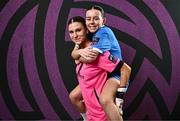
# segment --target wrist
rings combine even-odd
[[[75,48],[78,49],[80,48],[80,45],[79,44],[75,44]]]

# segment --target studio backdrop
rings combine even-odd
[[[1,0],[0,5],[0,120],[14,119],[17,120],[21,119],[38,120],[77,120],[81,118],[78,112],[71,103],[68,96],[70,92],[78,83],[75,72],[75,64],[71,56],[71,52],[74,46],[67,33],[67,22],[70,17],[79,15],[85,18],[85,9],[90,6],[96,4],[104,8],[107,21],[106,25],[112,29],[118,39],[122,49],[123,60],[132,67],[132,71],[129,88],[125,96],[124,112],[123,116],[125,120],[168,120],[180,119],[180,35],[180,7],[180,0]]]

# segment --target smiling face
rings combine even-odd
[[[86,39],[87,30],[83,25],[82,23],[78,22],[73,22],[69,24],[68,29],[70,37],[73,42],[77,44],[82,44]]]
[[[91,10],[87,10],[86,13],[86,25],[88,30],[92,33],[96,32],[103,24],[104,26],[105,20],[102,16],[101,12],[99,10],[95,9],[89,9]]]

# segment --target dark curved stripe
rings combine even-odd
[[[32,117],[34,116],[34,112],[24,112],[20,111],[16,105],[16,104],[12,96],[10,89],[8,85],[8,81],[6,72],[7,72],[6,68],[7,58],[8,47],[12,36],[16,28],[23,18],[34,6],[38,4],[38,0],[29,0],[23,4],[16,12],[12,17],[6,27],[4,32],[2,36],[2,40],[0,42],[0,57],[1,55],[0,63],[1,67],[0,65],[0,83],[3,99],[4,99],[7,106],[13,117],[18,120],[21,119],[25,119],[28,117]]]
[[[36,120],[44,119],[44,117],[41,111],[40,110],[40,109],[36,102],[30,87],[28,81],[24,65],[24,62],[22,50],[21,48],[19,59],[19,65],[18,63],[19,71],[19,75],[21,87],[23,91],[24,95],[29,103],[32,107],[34,111],[32,113],[30,116],[26,117],[27,120],[38,119]]]
[[[171,70],[173,69],[168,66],[172,66],[171,59],[168,54],[163,54],[163,59],[162,59],[148,47],[144,44],[136,39],[130,35],[129,35],[126,33],[120,31],[114,28],[112,28],[112,29],[117,37],[118,38],[122,38],[121,41],[126,44],[135,49],[136,51],[136,56],[140,56],[139,57],[135,57],[132,64],[133,72],[131,76],[133,80],[136,74],[134,73],[137,73],[138,69],[141,65],[144,58],[144,57],[148,59],[159,71],[164,77],[165,78],[167,82],[169,82],[171,77]],[[167,46],[161,45],[162,47],[167,49],[166,52],[163,48],[162,53],[165,53],[170,50],[169,49],[165,47]],[[163,75],[169,75],[168,77]],[[135,69],[136,71],[133,70]]]
[[[144,58],[147,58],[152,64],[156,66],[159,71],[162,72],[163,69],[168,70],[168,67],[163,67],[163,62],[166,60],[161,60],[159,56],[153,51],[143,43],[138,40],[130,35],[128,35],[128,34],[118,30],[119,29],[113,28],[112,29],[117,37],[118,38],[122,38],[121,41],[131,47],[135,49],[136,50],[136,54],[133,61],[132,62],[131,66],[133,70],[132,71],[131,77],[131,81],[133,81],[142,63]],[[160,68],[161,67],[163,68]]]
[[[92,2],[88,1],[81,1],[77,2],[74,2],[73,6],[71,7],[74,8],[84,8],[84,9],[88,8],[93,5],[95,4],[100,6],[103,7],[103,8],[105,12],[105,15],[107,13],[115,16],[123,18],[128,21],[132,23],[134,23],[133,20],[132,20],[126,15],[122,12],[112,6],[107,5],[102,3],[96,2],[90,1]]]
[[[35,37],[34,41],[35,53],[36,64],[38,72],[41,82],[42,86],[49,101],[54,110],[58,115],[61,119],[72,120],[68,113],[66,111],[63,106],[60,102],[57,95],[56,94],[51,83],[51,81],[48,75],[47,67],[46,65],[44,51],[44,29],[46,17],[47,12],[48,8],[48,7],[50,0],[41,0],[39,6],[37,13],[37,15],[35,23],[35,29],[34,33]],[[61,112],[64,111],[63,113]]]
[[[139,70],[139,69],[141,66],[144,60],[144,57],[138,53],[141,53],[138,51],[137,50],[134,58],[131,64],[132,71],[130,77],[130,82],[131,84],[134,80]]]
[[[5,6],[7,4],[9,0],[1,0],[0,7],[0,13],[1,11]]]
[[[170,14],[172,18],[174,23],[175,23],[177,31],[178,31],[180,37],[180,14],[176,14],[178,13],[179,10],[180,12],[180,6],[179,8],[180,2],[180,0],[160,0],[161,2],[162,3],[163,3],[166,8],[166,11],[167,9]]]
[[[171,80],[172,65],[172,61],[170,49],[169,43],[167,37],[163,28],[160,22],[156,16],[148,6],[141,0],[134,1],[130,0],[127,0],[131,3],[135,6],[136,6],[136,8],[140,10],[142,14],[146,17],[152,26],[156,34],[159,41],[159,44],[161,48],[161,53],[163,58],[162,60],[158,57],[159,58],[154,58],[150,55],[146,53],[146,55],[145,55],[151,62],[151,63],[155,65],[158,70],[159,70],[166,80],[169,85]],[[141,52],[143,52],[142,50]]]
[[[139,92],[139,93],[133,101],[126,109],[124,114],[124,118],[126,119],[130,116],[135,112],[136,112],[136,108],[137,110],[138,108],[142,102],[146,93],[150,94],[150,95],[154,101],[155,104],[157,108],[162,119],[162,120],[166,120],[171,119],[170,114],[168,111],[168,109],[165,102],[156,86],[154,85],[152,80],[148,79],[144,85]]]
[[[67,23],[68,15],[74,3],[72,0],[67,0],[69,1],[64,0],[66,1],[63,1],[58,18],[58,21],[56,31],[56,54],[57,58],[58,66],[60,72],[65,85],[67,90],[70,92],[74,87],[74,86],[78,84],[77,77],[76,79],[75,65],[74,61],[71,56],[71,52],[73,48],[73,43],[71,42],[66,42],[65,39],[66,21]]]
[[[171,114],[169,118],[171,120],[180,120],[179,111],[180,113],[180,92],[179,94],[176,101],[177,102],[175,106],[173,107],[175,107]]]

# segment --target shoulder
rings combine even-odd
[[[98,29],[97,34],[103,34],[101,33],[111,34],[112,32],[111,28],[109,28],[109,27],[104,25],[103,27],[99,28],[99,31]]]

